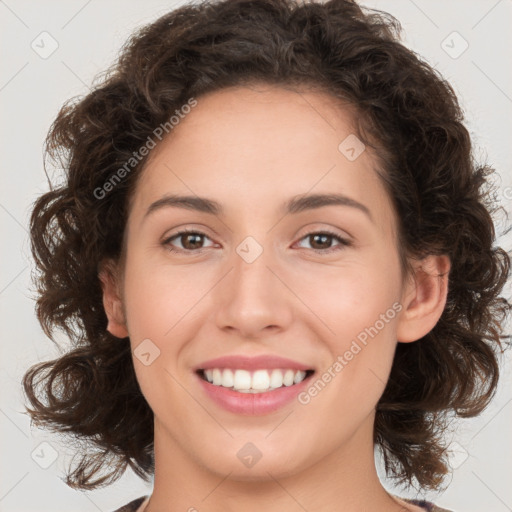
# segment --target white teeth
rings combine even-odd
[[[243,370],[236,370],[234,374],[234,380],[233,387],[236,389],[251,389],[251,375],[249,371]]]
[[[285,386],[291,386],[299,383],[303,381],[306,375],[306,371],[288,369],[284,370],[279,369],[265,370],[266,369],[257,370],[252,373],[246,370],[234,369],[225,369],[213,368],[204,370],[204,375],[207,381],[214,385],[228,388],[245,393],[256,393],[270,391]]]
[[[251,386],[250,387],[255,390],[264,390],[270,388],[270,378],[268,372],[265,370],[257,370],[252,376]]]
[[[305,376],[305,372],[296,372],[294,375],[293,380],[293,384],[297,384],[304,380]]]
[[[219,369],[215,368],[214,370],[213,368],[213,384],[218,386],[221,385],[222,381],[222,373]]]
[[[287,370],[284,376],[283,383],[285,386],[289,386],[293,385],[294,381],[294,374],[293,370]]]
[[[222,372],[222,381],[221,385],[224,387],[229,387],[227,388],[233,387],[234,383],[234,377],[233,372],[229,369],[227,369]]]
[[[283,385],[283,375],[281,370],[275,369],[274,369],[271,374],[270,379],[270,387],[275,388],[282,387]]]

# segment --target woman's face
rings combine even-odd
[[[391,203],[373,167],[376,161],[355,136],[348,113],[335,106],[332,99],[320,93],[297,93],[269,86],[258,91],[246,88],[229,88],[197,99],[197,104],[153,151],[136,190],[127,225],[127,247],[122,297],[137,379],[155,417],[155,446],[165,447],[209,471],[241,480],[296,473],[327,457],[345,457],[371,450],[375,407],[385,388],[395,351],[402,304],[406,298],[396,245],[396,222]],[[283,388],[254,393],[229,390],[234,384],[239,388],[280,386],[284,376]],[[339,195],[340,202],[304,201],[312,195]],[[194,201],[172,204],[160,201],[168,196],[190,196]],[[291,386],[286,373],[301,380],[300,370],[315,370],[307,379]],[[196,370],[209,368],[214,382],[208,384]],[[219,204],[214,214],[202,206],[205,199]],[[257,356],[269,356],[268,360],[250,361]],[[196,234],[175,236],[184,229]],[[235,359],[208,363],[230,355]]]

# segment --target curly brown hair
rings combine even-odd
[[[121,261],[126,222],[136,184],[148,157],[141,158],[109,192],[98,193],[160,126],[189,99],[230,86],[264,83],[295,89],[314,88],[350,104],[357,112],[358,136],[379,155],[380,175],[397,211],[399,247],[403,269],[409,271],[408,258],[445,254],[451,259],[448,299],[441,318],[432,330],[417,343],[398,343],[388,384],[377,406],[373,437],[384,455],[386,473],[402,483],[416,481],[424,488],[438,488],[448,472],[446,447],[442,438],[452,415],[466,418],[478,415],[489,404],[497,388],[504,326],[512,305],[500,295],[511,269],[508,252],[494,245],[496,238],[493,216],[497,209],[490,178],[494,168],[476,163],[462,111],[452,87],[433,69],[400,42],[400,23],[388,13],[363,8],[348,0],[300,4],[292,0],[226,0],[183,5],[132,34],[116,62],[88,95],[64,103],[46,138],[46,154],[62,164],[66,179],[35,200],[30,222],[31,248],[37,267],[38,298],[35,310],[44,331],[52,340],[55,327],[63,330],[73,343],[72,349],[57,359],[32,366],[23,377],[24,390],[34,409],[26,408],[35,423],[60,432],[68,432],[88,444],[79,465],[67,475],[67,485],[88,490],[115,481],[129,465],[145,481],[154,473],[153,413],[140,390],[133,367],[129,342],[109,334],[98,273],[104,260]]]

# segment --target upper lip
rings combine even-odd
[[[215,368],[225,368],[250,370],[265,369],[275,369],[280,368],[306,371],[312,370],[311,366],[300,363],[291,359],[285,358],[275,355],[262,355],[253,357],[232,355],[228,355],[206,361],[196,367],[196,371]]]

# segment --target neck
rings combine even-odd
[[[304,470],[286,474],[268,468],[252,479],[236,479],[230,471],[226,474],[216,473],[189,455],[155,417],[155,467],[154,490],[148,503],[141,509],[145,512],[168,512],[187,511],[194,512],[206,509],[210,512],[255,512],[263,510],[270,512],[290,512],[300,510],[320,510],[328,512],[359,512],[363,510],[386,512],[399,512],[421,510],[393,497],[382,486],[376,471],[373,444],[373,416],[369,415],[365,423],[349,441]]]

